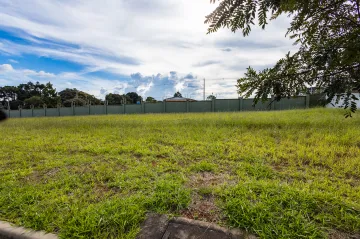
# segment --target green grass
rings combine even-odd
[[[147,211],[180,215],[197,200],[197,205],[211,198],[219,210],[211,210],[217,214],[218,223],[245,229],[264,238],[326,238],[331,230],[353,234],[360,233],[360,113],[349,119],[345,119],[342,110],[313,109],[309,110],[274,112],[142,115],[99,116],[23,119],[11,119],[0,125],[0,219],[37,230],[44,230],[57,233],[62,238],[134,238]]]

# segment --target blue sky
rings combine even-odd
[[[255,26],[249,37],[245,38],[239,33],[233,33],[226,29],[206,36],[207,26],[203,24],[205,15],[209,14],[217,6],[206,0],[103,0],[0,0],[0,75],[0,85],[16,85],[26,81],[52,82],[58,90],[70,87],[81,89],[102,99],[108,93],[125,93],[133,90],[145,97],[150,96],[160,99],[170,96],[179,90],[185,96],[201,99],[203,90],[203,79],[206,78],[206,95],[213,93],[220,98],[236,98],[236,79],[242,76],[249,65],[259,69],[272,65],[287,52],[295,50],[290,40],[285,37],[286,29],[289,25],[289,21],[285,16],[273,21],[265,31]]]

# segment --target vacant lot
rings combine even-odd
[[[245,229],[264,238],[343,238],[360,233],[360,111],[351,119],[345,119],[342,110],[313,109],[308,110],[273,112],[187,114],[104,116],[69,117],[62,118],[11,119],[0,125],[0,219],[34,229],[58,233],[61,238],[134,238],[146,213],[152,211],[184,216]]]

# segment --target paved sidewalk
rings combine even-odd
[[[183,218],[177,218],[169,219],[166,215],[152,214],[148,214],[147,218],[142,225],[141,231],[137,237],[137,239],[254,239],[258,238],[253,235],[248,234],[242,231],[235,229],[230,230],[225,228],[220,227],[214,224],[199,221]]]

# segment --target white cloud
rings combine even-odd
[[[176,91],[180,91],[185,97],[191,97],[197,99],[202,99],[203,95],[203,80],[192,74],[182,74],[175,72],[171,72],[167,74],[158,74],[154,76],[144,76],[139,73],[132,74],[131,80],[111,80],[99,77],[94,77],[88,76],[74,72],[68,72],[57,74],[41,71],[36,71],[29,69],[15,69],[9,64],[0,65],[0,85],[16,85],[30,81],[44,83],[51,81],[58,91],[68,88],[76,88],[96,96],[96,97],[104,99],[106,94],[110,93],[123,94],[133,91],[144,97],[151,96],[159,100],[172,96]],[[235,79],[223,79],[221,84],[213,80],[206,81],[206,96],[214,92],[218,94],[219,98],[232,98],[236,97]]]
[[[15,64],[18,64],[19,62],[15,60],[11,59],[8,60],[8,61]]]
[[[55,77],[55,74],[42,71],[38,71],[38,72],[32,70],[26,69],[24,71],[23,69],[23,74],[26,75],[30,76],[45,77]]]
[[[216,6],[205,0],[155,0],[151,1],[139,0],[107,0],[106,3],[96,0],[55,0],[51,1],[35,0],[31,1],[13,0],[0,0],[0,26],[17,30],[20,37],[32,41],[31,46],[0,39],[0,53],[12,55],[32,54],[71,61],[84,65],[84,71],[63,73],[55,76],[45,72],[32,73],[28,77],[52,77],[62,88],[66,85],[76,86],[77,82],[81,82],[82,86],[97,95],[102,88],[108,92],[121,92],[132,87],[145,95],[150,94],[161,96],[172,93],[177,89],[201,97],[202,78],[208,79],[206,93],[228,91],[228,97],[236,96],[235,79],[241,76],[249,65],[257,67],[272,65],[287,52],[293,49],[292,42],[284,37],[290,20],[283,16],[269,25],[265,31],[255,26],[249,37],[243,39],[241,32],[234,34],[225,28],[214,34],[206,35],[207,27],[204,23],[204,19]],[[193,72],[197,77],[194,81],[197,88],[188,88],[188,81],[181,76],[175,77],[176,81],[170,88],[159,87],[160,78],[153,81],[144,76],[152,76],[159,73],[166,74],[171,71],[183,73]],[[144,82],[128,82],[125,88],[124,82],[104,79],[81,77],[86,73],[99,70],[128,76],[136,72],[142,72]],[[234,78],[233,80],[211,80],[219,78]],[[99,82],[89,82],[91,79]]]
[[[0,66],[0,73],[3,72],[8,72],[13,71],[13,69],[12,65],[8,64],[3,64],[1,65]]]

